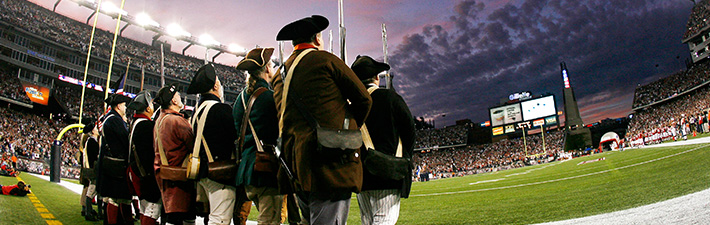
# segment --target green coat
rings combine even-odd
[[[278,123],[276,110],[272,91],[265,80],[261,79],[256,83],[255,90],[259,87],[264,87],[268,89],[259,96],[254,103],[249,117],[259,137],[263,143],[275,144],[278,137]],[[236,177],[236,185],[251,185],[259,187],[278,187],[277,179],[275,173],[266,173],[253,171],[257,148],[250,127],[246,124],[244,143],[244,150],[241,155],[241,159]],[[241,137],[241,132],[242,120],[245,113],[245,107],[242,101],[242,97],[247,105],[251,94],[247,94],[246,89],[239,94],[235,102],[233,108],[234,125],[237,131],[238,137]]]

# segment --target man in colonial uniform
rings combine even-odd
[[[191,124],[196,136],[195,144],[200,145],[200,163],[198,187],[198,194],[203,193],[208,201],[210,209],[209,224],[230,224],[233,216],[236,196],[235,178],[236,172],[225,177],[215,177],[209,173],[209,161],[230,163],[236,168],[235,142],[237,135],[233,123],[232,109],[230,105],[223,103],[224,95],[223,87],[212,65],[208,64],[201,67],[193,78],[187,90],[187,94],[200,94],[199,104],[192,119]],[[200,123],[204,118],[204,127],[200,127]],[[247,220],[245,215],[243,221]]]
[[[284,72],[294,69],[291,75],[284,80],[281,76],[276,76],[272,83],[274,88],[274,97],[279,115],[283,154],[297,181],[295,189],[300,192],[299,199],[303,215],[309,224],[345,224],[347,217],[352,192],[360,192],[362,181],[362,170],[359,147],[354,149],[344,149],[320,148],[316,136],[316,130],[304,117],[305,113],[310,114],[320,126],[325,128],[358,130],[367,117],[372,101],[364,86],[350,68],[340,59],[331,53],[322,50],[324,43],[320,32],[328,27],[329,21],[324,17],[315,15],[291,23],[282,28],[277,35],[277,41],[290,40],[294,46],[294,51],[285,63]],[[279,173],[280,188],[287,193],[288,179],[284,173]],[[305,54],[293,69],[294,61],[301,53]],[[302,104],[304,110],[299,109],[298,104]],[[285,81],[290,83],[285,87]]]
[[[175,85],[170,85],[160,89],[156,96],[155,102],[161,106],[161,112],[156,122],[153,135],[154,139],[154,160],[153,165],[155,172],[155,176],[162,196],[162,200],[165,213],[164,218],[168,224],[194,224],[195,216],[195,201],[196,195],[195,182],[189,180],[183,181],[163,179],[161,176],[161,165],[165,164],[175,167],[182,167],[188,155],[193,151],[194,137],[192,128],[187,120],[179,112],[184,106],[181,100],[180,95]],[[163,153],[165,158],[160,157]]]
[[[131,99],[121,94],[112,94],[105,102],[112,108],[104,117],[100,132],[102,136],[101,143],[102,144],[99,158],[101,162],[98,188],[101,196],[106,198],[106,219],[108,224],[124,224],[133,222],[131,204],[132,195],[129,190],[129,184],[126,175],[128,152],[128,128],[125,121],[126,105]]]
[[[131,144],[129,162],[130,162],[129,173],[135,192],[139,198],[140,202],[140,220],[142,225],[156,224],[160,214],[161,203],[160,198],[160,192],[154,174],[153,165],[155,154],[153,147],[153,131],[155,124],[151,119],[154,109],[150,93],[145,91],[139,93],[130,103],[127,108],[134,110],[133,121],[131,128],[129,139]]]
[[[368,117],[365,123],[370,137],[374,146],[374,150],[388,155],[405,158],[411,160],[415,135],[414,121],[407,105],[400,95],[390,89],[378,89],[380,81],[378,74],[391,68],[388,64],[378,62],[367,56],[358,56],[351,68],[366,87],[371,94],[373,103]],[[357,195],[358,202],[363,225],[380,224],[396,224],[399,214],[400,198],[408,198],[412,183],[411,164],[406,166],[407,174],[402,180],[394,180],[376,175],[363,168],[363,183],[362,192]],[[367,159],[369,151],[363,152],[363,158]]]

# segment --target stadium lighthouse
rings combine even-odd
[[[563,93],[565,113],[565,129],[567,133],[564,146],[564,150],[575,150],[584,148],[592,145],[591,132],[589,128],[583,126],[583,122],[580,116],[579,110],[573,88],[571,87],[567,71],[566,62],[561,62],[560,64],[564,85]]]

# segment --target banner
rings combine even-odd
[[[50,92],[49,88],[32,84],[28,82],[22,81],[23,88],[25,92],[31,101],[40,104],[44,105],[48,105],[49,94]]]

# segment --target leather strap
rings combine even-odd
[[[241,97],[242,103],[245,109],[244,117],[243,118],[243,122],[246,120],[249,125],[257,147],[258,152],[263,152],[263,144],[259,138],[257,134],[249,117],[252,107],[257,98],[264,92],[266,91],[266,88],[260,87],[251,95],[249,100],[249,104],[247,105],[244,100],[244,95]],[[241,140],[240,145],[240,149],[244,148],[243,147],[243,140],[245,137],[245,130],[246,124],[243,123],[242,126]]]
[[[171,114],[166,114],[165,116],[158,121],[158,126],[155,133],[156,140],[158,144],[159,153],[161,162],[161,165],[168,166],[170,166],[169,165],[163,146],[162,142],[160,138],[160,130],[162,126],[162,122]]]
[[[196,137],[192,155],[194,157],[199,157],[200,147],[204,144],[207,157],[210,163],[214,162],[211,152],[202,133],[203,133],[207,115],[212,106],[217,103],[217,101],[209,100],[208,101],[204,101],[195,113],[195,118],[194,116],[190,124],[194,127],[196,121],[197,123],[197,130],[195,131]],[[200,118],[196,118],[198,114]]]
[[[365,124],[361,127],[361,131],[363,138],[363,140],[364,144],[368,150],[375,150],[374,145],[369,134],[369,132]],[[402,153],[403,149],[401,139],[402,138],[398,138],[398,143],[397,150],[395,156],[396,157],[402,157]],[[374,86],[367,88],[369,94],[371,95],[374,91],[378,89],[378,87]]]
[[[281,99],[280,115],[279,126],[279,138],[282,134],[283,128],[284,113],[286,106],[286,102],[289,92],[289,87],[293,72],[295,68],[304,56],[309,53],[313,51],[315,51],[315,49],[311,48],[309,48],[300,53],[295,59],[293,63],[290,67],[286,75],[283,79],[284,86],[283,87],[283,95]]]

